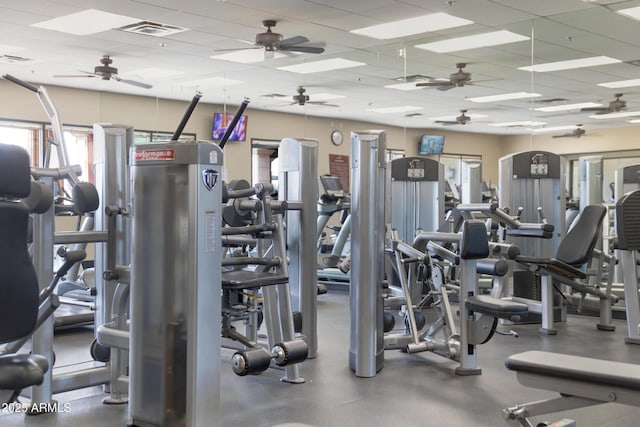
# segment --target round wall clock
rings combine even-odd
[[[342,144],[343,142],[343,136],[342,132],[338,130],[334,130],[331,134],[331,140],[334,145],[338,146]]]

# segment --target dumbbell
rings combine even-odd
[[[233,372],[242,377],[249,374],[258,374],[269,368],[271,359],[279,366],[285,366],[291,364],[299,363],[307,359],[308,353],[308,348],[307,343],[300,339],[275,344],[271,351],[261,347],[253,348],[235,352],[231,360]]]

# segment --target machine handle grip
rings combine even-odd
[[[222,150],[223,149],[231,135],[236,125],[250,101],[248,98],[245,98],[239,107],[221,139],[219,146]]]
[[[173,135],[171,139],[173,141],[177,141],[181,135],[185,127],[193,112],[199,101],[202,96],[201,92],[197,91],[187,109],[185,113]]]
[[[23,87],[27,89],[36,93],[38,92],[38,88],[15,77],[8,74],[4,74],[6,75],[3,75],[3,78]]]

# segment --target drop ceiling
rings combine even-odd
[[[231,113],[245,97],[251,100],[248,111],[256,109],[324,117],[345,118],[413,128],[444,128],[457,131],[502,134],[530,134],[528,127],[493,127],[502,122],[539,121],[549,127],[582,124],[586,129],[637,126],[627,121],[633,118],[590,118],[594,113],[575,110],[547,113],[533,110],[538,107],[593,102],[607,106],[616,93],[623,93],[627,111],[640,111],[640,86],[615,89],[598,86],[599,83],[640,78],[640,22],[615,11],[640,6],[640,0],[627,1],[539,0],[265,0],[260,2],[249,0],[162,0],[146,1],[28,0],[20,2],[1,0],[0,5],[0,72],[37,84],[53,85],[190,101],[197,90],[203,93],[202,102],[227,105]],[[73,35],[32,25],[90,9],[188,29],[159,37],[111,29],[87,35]],[[247,64],[210,58],[222,49],[249,48],[257,33],[263,33],[262,20],[277,20],[274,30],[285,38],[301,35],[309,39],[312,45],[325,47],[323,54],[292,54]],[[380,40],[350,32],[359,28],[439,12],[473,21],[470,25],[385,40]],[[530,39],[496,46],[436,54],[414,46],[504,29]],[[422,76],[423,80],[447,78],[456,71],[456,63],[466,63],[474,84],[443,91],[430,87],[407,91],[384,87],[405,81],[405,76]],[[532,73],[518,68],[548,62],[569,60],[605,55],[621,61],[613,64],[545,73]],[[153,84],[149,90],[111,80],[55,75],[78,75],[94,69],[103,55],[110,55],[119,77]],[[307,74],[292,73],[281,68],[336,57],[365,64],[357,67]],[[304,86],[311,102],[315,95],[341,95],[327,103],[337,106],[291,104],[299,86]],[[538,93],[539,97],[486,103],[474,103],[468,99],[513,92]],[[446,126],[433,121],[444,116],[457,116],[462,109],[479,118],[464,125]],[[416,107],[411,111],[386,114],[375,112],[388,107]]]

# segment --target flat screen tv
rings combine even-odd
[[[419,145],[419,154],[424,155],[439,155],[443,153],[444,143],[444,135],[422,135]]]
[[[214,113],[212,135],[212,140],[220,140],[227,129],[233,118],[233,114]],[[247,121],[247,115],[242,115],[238,121],[234,129],[229,138],[229,141],[244,141],[246,137]]]

